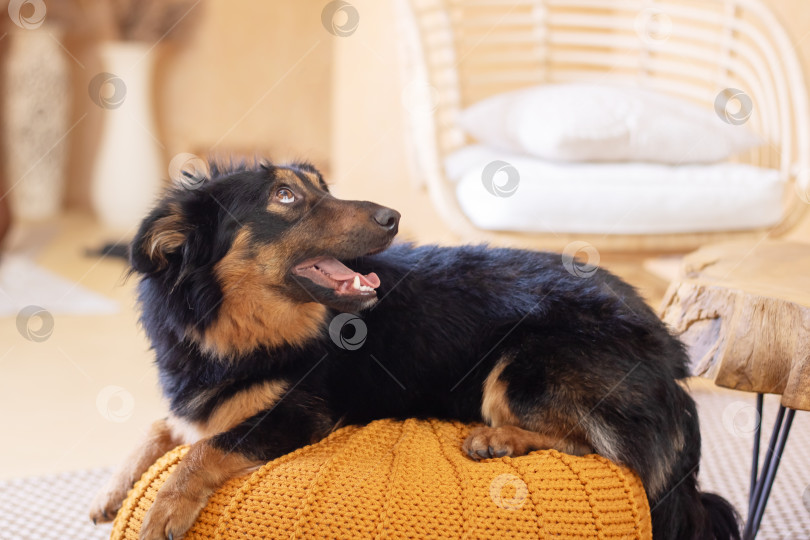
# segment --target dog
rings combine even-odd
[[[521,455],[548,448],[575,455],[596,453],[633,469],[640,476],[649,498],[655,539],[739,538],[736,512],[725,499],[697,489],[700,437],[696,405],[682,385],[688,375],[685,349],[630,286],[607,271],[574,272],[559,254],[480,246],[445,247],[393,244],[401,214],[374,203],[335,199],[317,168],[305,162],[280,165],[265,162],[210,166],[210,172],[170,188],[142,223],[130,247],[131,272],[140,275],[138,290],[142,324],[154,350],[162,389],[170,405],[170,416],[153,424],[147,437],[92,504],[91,517],[95,522],[112,520],[131,486],[158,457],[180,443],[192,446],[158,493],[143,522],[141,539],[178,539],[189,529],[212,493],[225,482],[323,437],[342,425],[367,423],[380,418],[429,417],[484,424],[473,429],[460,450],[474,460]]]

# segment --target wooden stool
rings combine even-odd
[[[781,402],[760,474],[758,470],[760,439],[759,420],[755,431],[748,513],[743,539],[754,539],[759,527],[796,410],[810,410],[810,244],[776,241],[763,241],[757,244],[737,242],[707,246],[685,257],[678,277],[670,286],[664,298],[661,316],[680,336],[688,348],[692,374],[712,378],[717,386],[757,393],[757,411],[761,420],[764,393],[781,394]]]

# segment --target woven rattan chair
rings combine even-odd
[[[408,99],[421,100],[408,117],[416,175],[425,185],[442,218],[463,240],[559,249],[575,240],[585,240],[605,250],[688,250],[709,242],[782,235],[797,223],[806,208],[810,167],[810,120],[806,87],[800,63],[787,33],[761,0],[397,0],[398,17],[404,38],[405,70],[413,91]],[[501,233],[476,229],[457,205],[455,186],[444,176],[443,159],[451,152],[471,142],[455,123],[461,109],[494,94],[537,84],[586,81],[632,84],[692,100],[712,110],[717,96],[727,88],[739,89],[749,96],[754,109],[746,125],[768,142],[734,160],[779,170],[786,183],[783,220],[770,230],[654,235],[588,235]]]

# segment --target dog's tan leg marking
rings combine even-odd
[[[272,380],[255,384],[218,403],[213,411],[207,419],[194,422],[172,415],[166,420],[178,444],[193,444],[197,441],[211,437],[228,430],[260,412],[269,410],[281,399],[288,387],[288,382],[281,380]],[[204,391],[199,394],[189,402],[189,408],[194,409],[211,398],[216,389],[210,392]]]
[[[229,430],[249,418],[260,412],[268,410],[274,406],[285,392],[288,386],[286,382],[273,380],[257,384],[238,392],[227,400],[217,406],[209,418],[204,422],[195,425],[203,437],[210,437]]]
[[[482,404],[481,408],[482,416],[489,425],[496,427],[502,425],[516,425],[519,423],[517,418],[511,410],[509,404],[506,394],[507,385],[504,381],[500,380],[500,376],[505,368],[509,363],[510,359],[504,357],[498,361],[488,376],[484,383]]]
[[[476,460],[507,456],[515,457],[525,455],[534,450],[553,449],[566,453],[576,455],[584,455],[593,451],[588,446],[569,439],[554,436],[526,430],[514,425],[495,427],[481,427],[473,429],[461,448],[473,459]]]
[[[481,410],[482,417],[490,426],[473,429],[461,448],[474,460],[508,456],[521,456],[538,449],[555,449],[562,452],[577,455],[584,455],[593,451],[590,447],[577,441],[578,431],[570,436],[558,436],[553,433],[545,433],[534,431],[535,425],[526,425],[511,409],[507,395],[507,383],[499,377],[512,359],[505,356],[498,361],[484,382]],[[549,417],[544,424],[557,425],[562,419]],[[533,429],[523,429],[523,425]]]
[[[140,536],[141,540],[164,540],[170,537],[178,539],[188,531],[214,491],[228,480],[232,478],[248,472],[264,463],[252,460],[237,452],[226,453],[213,447],[208,440],[202,440],[193,445],[160,489],[154,503],[147,513],[141,528]]]
[[[174,447],[176,443],[166,420],[158,420],[152,424],[147,435],[136,449],[131,452],[120,469],[111,477],[107,484],[96,496],[90,507],[90,518],[95,522],[105,522],[110,521],[114,518],[127,494],[133,485],[154,462],[158,458]]]

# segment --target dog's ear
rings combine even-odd
[[[182,247],[188,238],[189,226],[178,202],[164,200],[144,219],[130,247],[130,262],[134,271],[144,274],[149,274],[165,269],[175,256],[181,256]]]

